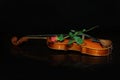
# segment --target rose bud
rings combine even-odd
[[[51,39],[52,43],[53,42],[57,41],[57,36],[52,36]]]

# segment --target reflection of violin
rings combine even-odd
[[[112,56],[106,56],[102,57],[92,56],[80,55],[72,53],[74,54],[68,54],[70,53],[66,54],[59,54],[55,55],[57,54],[53,55],[55,54],[51,55],[51,58],[52,62],[51,63],[55,65],[55,64],[58,65],[56,64],[61,64],[62,62],[66,62],[77,63],[90,64],[103,64],[110,63],[111,57]]]
[[[12,44],[16,46],[17,46],[23,43],[24,42],[29,40],[30,39],[45,39],[47,40],[47,44],[50,49],[60,50],[64,50],[66,51],[68,50],[79,51],[83,54],[85,54],[95,56],[106,56],[110,54],[112,49],[112,44],[111,40],[102,39],[98,39],[99,41],[100,42],[93,41],[92,38],[90,38],[84,39],[83,43],[78,45],[76,42],[75,42],[70,45],[68,45],[68,43],[69,39],[64,39],[66,40],[59,42],[61,41],[56,41],[54,42],[50,39],[54,36],[53,35],[49,36],[45,37],[47,36],[37,36],[34,35],[30,36],[25,36],[23,37],[18,40],[17,37],[13,37],[11,40]]]
[[[62,51],[56,51],[52,50],[52,51],[50,50],[49,52],[49,50],[46,46],[45,50],[42,46],[42,48],[38,48],[40,49],[44,49],[44,50],[41,54],[41,51],[37,50],[39,51],[36,52],[31,49],[35,49],[39,47],[40,46],[31,47],[33,48],[29,47],[29,50],[27,46],[25,49],[23,47],[19,47],[13,46],[11,48],[12,55],[16,56],[20,56],[23,57],[21,56],[28,58],[26,59],[31,59],[37,61],[45,61],[49,62],[50,65],[55,66],[67,66],[72,65],[70,66],[79,67],[77,66],[81,67],[85,65],[90,65],[90,67],[93,63],[93,65],[96,64],[107,64],[111,63],[112,57],[111,55],[107,56],[99,57],[95,56],[91,56],[79,54],[79,52],[71,51],[66,51],[68,52]]]

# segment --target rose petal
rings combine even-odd
[[[51,41],[55,42],[56,40],[57,42],[57,36],[53,36],[52,38],[51,36]]]

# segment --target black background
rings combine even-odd
[[[104,70],[109,71],[118,71],[119,67],[120,60],[119,55],[120,50],[119,47],[120,41],[119,35],[120,29],[120,25],[119,21],[120,17],[120,5],[119,0],[63,0],[65,1],[59,0],[19,0],[21,1],[15,0],[0,0],[0,34],[2,37],[2,41],[0,40],[2,43],[2,48],[6,53],[7,49],[9,51],[10,45],[8,45],[10,42],[11,37],[15,35],[22,36],[20,35],[35,34],[40,34],[59,33],[65,33],[72,29],[74,29],[78,30],[82,28],[89,28],[96,25],[99,25],[99,28],[90,33],[96,36],[103,38],[112,39],[113,42],[115,47],[113,52],[114,58],[113,65],[115,62],[115,67],[114,65],[110,66],[112,65],[105,66],[105,68],[99,70],[100,71],[102,70],[104,73]],[[9,64],[10,63],[9,58],[8,58],[10,54],[8,54],[10,52],[4,54],[7,59],[8,62],[6,63]],[[4,63],[4,59],[1,58],[1,59]],[[18,68],[19,64],[17,67]],[[32,65],[28,66],[29,67]],[[117,62],[117,66],[116,64]]]
[[[12,33],[17,34],[30,34],[46,33],[50,33],[65,32],[70,30],[71,29],[77,29],[91,27],[97,25],[101,26],[100,27],[103,31],[108,30],[113,30],[111,31],[118,30],[120,25],[119,20],[120,17],[119,12],[120,14],[119,9],[120,9],[119,2],[116,0],[63,0],[65,1],[57,0],[25,0],[21,1],[11,0],[9,1],[5,0],[1,0],[0,5],[1,13],[0,17],[0,21],[1,27],[0,32]]]

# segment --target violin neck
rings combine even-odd
[[[47,39],[47,37],[39,37],[27,36],[28,39]]]
[[[42,35],[27,35],[26,37],[30,39],[47,39],[47,37],[56,36],[56,34],[46,34]]]

